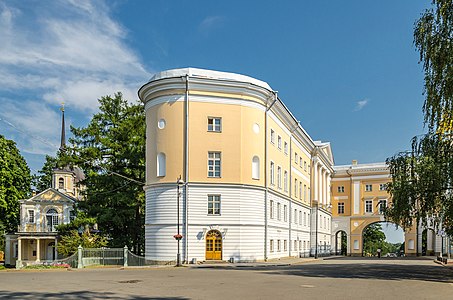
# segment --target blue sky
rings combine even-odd
[[[422,133],[423,75],[413,43],[413,24],[431,1],[406,0],[392,1],[131,1],[122,0],[112,1],[18,1],[0,1],[0,134],[14,140],[34,172],[41,168],[45,154],[54,155],[59,144],[59,104],[65,101],[67,123],[76,126],[85,126],[97,108],[97,98],[120,91],[131,101],[136,101],[138,88],[157,71],[190,66],[244,74],[269,82],[314,140],[331,141],[336,164],[348,164],[353,158],[362,163],[383,161],[389,156],[409,147],[412,136]]]

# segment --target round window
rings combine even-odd
[[[164,129],[166,125],[166,121],[164,119],[160,119],[158,122],[158,128],[160,129]]]
[[[253,125],[253,131],[257,134],[258,134],[260,130],[260,126],[256,123],[254,124]]]

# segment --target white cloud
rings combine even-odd
[[[201,22],[199,26],[199,30],[204,33],[208,33],[209,32],[216,27],[220,26],[225,20],[225,17],[221,16],[208,16]]]
[[[359,111],[363,109],[369,102],[371,100],[367,99],[364,99],[356,102],[356,107],[355,105],[354,111]]]
[[[98,109],[97,99],[105,95],[112,95],[120,90],[126,99],[133,101],[137,99],[137,92],[139,85],[149,78],[150,74],[141,62],[140,57],[126,44],[127,30],[111,17],[109,8],[103,1],[71,0],[41,1],[34,0],[25,2],[17,1],[0,2],[0,34],[1,38],[0,61],[0,117],[21,128],[21,130],[58,144],[60,119],[57,106],[64,101],[77,114],[90,115]],[[32,140],[21,133],[11,131],[9,138],[15,139],[23,152],[54,154],[52,147],[41,142]]]

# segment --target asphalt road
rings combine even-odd
[[[90,269],[66,271],[26,271],[0,272],[0,298],[9,299],[182,299],[337,299],[453,299],[453,269],[435,264],[430,260],[404,258],[400,259],[372,259],[342,258],[344,259],[321,260],[314,262],[288,266],[235,267],[220,265],[205,267],[162,268],[154,269]]]

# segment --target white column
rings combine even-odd
[[[312,184],[313,191],[313,195],[314,199],[313,200],[319,201],[318,196],[318,186],[317,188],[318,182],[318,171],[317,173],[318,164],[316,160],[313,163],[313,186]]]
[[[36,230],[37,232],[41,232],[41,217],[40,204],[36,204],[35,207],[35,214]]]
[[[67,208],[67,204],[64,204],[63,207],[62,215],[63,213],[62,223],[65,224],[69,223],[69,216]]]
[[[25,226],[26,222],[26,211],[21,204],[20,209],[20,218],[21,222],[20,220],[21,227],[20,231],[25,232],[26,224]]]
[[[320,164],[318,164],[318,179],[317,184],[318,194],[317,199],[318,197],[318,203],[321,204],[322,204],[322,169]]]
[[[327,174],[327,205],[330,206],[331,204],[331,176],[330,172],[328,173]]]
[[[41,243],[40,245],[40,240],[38,237],[37,242],[37,246],[36,257],[37,257],[36,261],[39,262],[40,260],[40,249]]]
[[[22,259],[22,239],[20,238],[18,238],[18,247],[17,260],[20,262]]]
[[[327,203],[327,169],[324,168],[323,171],[323,204],[326,205]]]
[[[54,246],[55,244],[54,251],[54,255],[55,259],[58,259],[57,243],[57,238],[55,238]]]

